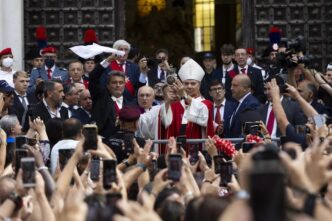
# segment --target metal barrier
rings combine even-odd
[[[207,141],[207,139],[187,139],[186,142],[192,144],[203,143]],[[228,140],[234,143],[240,143],[244,141],[244,138],[221,138],[224,139]],[[168,140],[153,140],[153,143],[156,144],[167,144],[168,142]],[[276,142],[280,141],[280,138],[278,137],[274,137],[276,138],[272,138],[272,141]]]

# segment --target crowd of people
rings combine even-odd
[[[224,44],[221,49],[221,66],[217,68],[217,58],[213,52],[203,53],[201,63],[186,55],[179,62],[178,72],[169,62],[169,51],[161,47],[152,57],[141,57],[138,50],[122,39],[114,42],[113,48],[125,52],[124,56],[102,54],[86,59],[78,58],[69,62],[68,69],[57,66],[57,49],[47,45],[32,57],[32,71],[13,70],[14,54],[9,47],[0,51],[0,202],[0,220],[29,220],[90,221],[94,220],[137,221],[161,220],[166,221],[212,220],[231,221],[288,221],[311,220],[328,221],[332,215],[332,132],[331,128],[332,102],[332,65],[327,66],[325,73],[320,73],[301,60],[303,54],[299,50],[289,54],[290,49],[287,45],[271,46],[267,49],[265,64],[258,63],[253,49]],[[201,143],[189,142],[188,139],[200,139]]]

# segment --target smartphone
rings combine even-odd
[[[27,138],[27,144],[31,146],[35,146],[37,143],[37,139],[35,138]]]
[[[169,155],[168,170],[168,178],[169,180],[178,181],[180,180],[182,168],[182,156],[179,154],[171,154]]]
[[[75,150],[73,149],[59,149],[58,151],[59,155],[59,159],[60,169],[63,170],[63,169],[73,154]]]
[[[233,167],[232,162],[222,162],[220,166],[220,186],[227,187],[227,184],[232,181],[231,180],[233,173]]]
[[[91,180],[96,181],[100,180],[99,179],[100,171],[100,158],[95,156],[93,157],[92,157],[90,165],[90,176]]]
[[[181,148],[185,149],[186,143],[187,143],[186,140],[186,136],[184,135],[180,135],[182,136],[177,136],[176,140],[177,144],[177,152],[180,153],[181,153]]]
[[[310,133],[310,128],[305,125],[296,125],[295,128],[297,134],[300,134],[305,135]]]
[[[35,159],[31,157],[26,157],[21,159],[21,167],[23,172],[22,176],[23,186],[26,187],[35,187],[36,183],[35,176]]]
[[[85,138],[85,141],[83,145],[84,151],[92,150],[96,150],[97,148],[97,142],[98,144],[97,135],[97,126],[93,124],[88,124],[83,127],[83,131],[82,132]]]
[[[189,157],[190,155],[189,160],[190,164],[192,165],[196,164],[199,160],[198,152],[199,150],[199,145],[195,144],[190,146]]]
[[[326,121],[324,116],[322,115],[314,115],[313,118],[314,122],[316,126],[316,128],[319,128],[325,125],[325,121]]]
[[[16,175],[21,167],[21,159],[24,158],[28,157],[28,150],[26,149],[16,149],[15,152],[15,173]]]
[[[213,157],[215,168],[215,174],[220,174],[221,172],[221,163],[224,162],[223,157],[220,155],[215,156]]]
[[[132,133],[127,133],[123,135],[123,139],[126,153],[129,154],[130,154],[134,153],[134,149],[133,144],[134,134]]]
[[[287,88],[288,90],[288,86],[285,84],[281,84],[283,85],[279,85],[280,93],[287,93],[288,92]]]
[[[243,143],[242,144],[242,149],[243,153],[247,153],[253,148],[255,143],[245,142]]]
[[[245,122],[243,126],[243,130],[244,134],[252,134],[256,135],[260,130],[260,122]]]
[[[16,139],[16,149],[22,149],[23,147],[23,145],[28,144],[28,140],[27,137],[23,136],[17,136]]]
[[[117,181],[116,171],[116,167],[117,163],[116,160],[103,160],[103,185],[105,189],[107,189],[111,188],[112,184],[112,183]]]

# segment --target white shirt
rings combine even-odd
[[[0,70],[0,80],[5,80],[9,85],[10,86],[13,88],[14,88],[13,77],[13,76],[15,72],[15,71],[12,70],[11,72],[7,72]]]
[[[76,149],[77,143],[80,142],[75,140],[69,139],[65,139],[57,142],[53,147],[51,153],[51,158],[50,167],[52,175],[54,175],[55,172],[57,167],[59,155],[59,150],[62,149]]]
[[[271,137],[277,137],[276,133],[277,131],[277,124],[275,116],[274,118],[273,127]],[[269,102],[269,103],[266,119],[266,126],[267,126],[270,114],[272,110],[272,102]],[[281,96],[280,100],[282,103],[283,97],[283,96]]]
[[[244,73],[242,73],[241,69],[245,69],[245,75],[246,74],[248,74],[248,65],[247,65],[243,67],[238,66],[239,72],[240,74],[244,74]]]
[[[158,79],[162,78],[161,77],[162,71],[164,72],[164,79],[166,79],[166,71],[163,71],[160,67],[159,65],[158,67]]]
[[[43,102],[51,117],[52,118],[61,118],[60,109],[61,111],[61,106],[57,107],[56,112],[52,112],[50,108],[46,102],[46,101],[43,97]]]
[[[113,96],[111,97],[114,102],[116,102],[116,103],[120,110],[122,109],[123,105],[123,96],[117,98]]]
[[[219,110],[221,118],[221,120],[224,120],[224,113],[226,100],[225,98],[221,104],[220,110]],[[214,118],[212,119],[215,119],[217,110],[217,107],[215,103],[214,106]]]
[[[27,98],[27,94],[26,92],[23,96],[21,95],[15,90],[15,93],[18,97],[21,103],[23,102],[23,98],[27,106],[29,105],[29,103]]]

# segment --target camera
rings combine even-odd
[[[178,78],[177,77],[176,70],[175,68],[171,68],[169,69],[171,70],[167,71],[166,82],[168,85],[173,85]]]
[[[145,59],[147,60],[147,65],[150,69],[158,65],[164,61],[162,59],[150,58]]]

